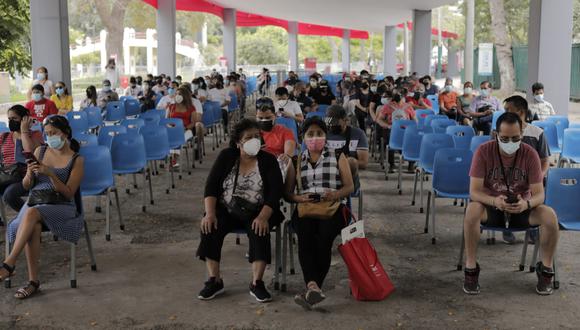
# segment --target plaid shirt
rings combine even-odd
[[[336,191],[342,187],[342,183],[338,165],[337,155],[334,151],[325,147],[320,157],[314,166],[308,161],[309,157],[309,153],[307,149],[301,155],[301,177],[302,191],[299,193],[322,193],[326,190]]]

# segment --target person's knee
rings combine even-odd
[[[472,226],[479,225],[483,217],[485,210],[485,208],[483,204],[479,202],[470,202],[467,207],[465,215],[464,220],[466,226]]]
[[[536,207],[534,211],[535,215],[540,222],[540,225],[550,229],[558,229],[558,223],[557,216],[555,212],[551,207],[545,205],[541,205]]]

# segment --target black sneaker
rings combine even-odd
[[[225,293],[224,287],[223,280],[218,280],[214,277],[211,277],[205,284],[204,288],[202,289],[198,295],[198,299],[203,300],[210,300],[221,294]]]
[[[536,264],[536,273],[538,281],[536,288],[536,292],[540,295],[551,295],[553,292],[553,280],[554,272],[552,268],[545,267],[541,261]]]
[[[270,294],[267,290],[263,281],[257,279],[256,284],[257,285],[250,284],[250,293],[257,301],[262,303],[271,301],[273,299],[272,298]]]
[[[476,295],[480,293],[480,287],[478,281],[480,270],[479,264],[476,264],[476,268],[475,269],[471,269],[465,268],[464,272],[465,276],[463,290],[466,294],[472,295]]]

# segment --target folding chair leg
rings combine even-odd
[[[171,165],[170,164],[168,170],[169,182],[168,187],[166,190],[166,194],[168,194],[170,193],[170,189],[173,188],[173,189],[175,188],[174,175],[173,171],[171,167]]]
[[[112,190],[114,192],[116,205],[117,207],[118,216],[120,228],[120,230],[124,231],[125,228],[122,216],[121,210],[118,193],[118,192],[115,186]]]
[[[290,274],[293,275],[295,274],[294,252],[294,242],[293,231],[289,223],[288,230],[288,234],[289,250],[290,270]]]
[[[385,156],[384,154],[385,164],[384,168],[385,170],[385,180],[387,180],[387,182],[389,178],[388,176],[390,169],[391,171],[389,160],[389,147],[387,144],[384,148]]]
[[[358,213],[359,221],[363,219],[363,191],[359,188],[359,198],[358,204],[359,202],[358,209]]]
[[[274,282],[274,289],[279,291],[280,287],[280,283],[281,263],[280,261],[281,257],[281,245],[280,247],[281,239],[281,231],[279,227],[280,226],[277,226],[275,232],[275,261]]]
[[[411,206],[414,206],[415,204],[417,188],[417,183],[419,175],[420,172],[417,170],[415,171],[414,180],[413,194],[412,199]]]
[[[110,241],[111,239],[110,226],[110,204],[111,198],[110,194],[111,190],[109,187],[106,192],[106,204],[105,208],[106,220],[106,229],[105,231],[106,241]]]
[[[403,157],[401,152],[399,159],[398,170],[399,170],[398,175],[398,186],[397,184],[398,194],[401,195],[402,195],[402,169]]]
[[[557,264],[556,260],[556,254],[554,254],[553,260],[553,264],[552,266],[554,273],[553,288],[555,289],[559,289],[560,284],[559,277],[559,272],[556,265]]]
[[[153,193],[152,184],[152,179],[151,170],[149,170],[149,183],[148,181],[149,186],[150,204],[153,205],[154,205]]]
[[[136,190],[138,188],[136,174],[132,174],[133,180],[133,186]]]
[[[420,176],[420,213],[423,213],[423,199],[424,185],[425,173],[422,169]]]
[[[539,253],[540,240],[539,239],[539,235],[538,233],[537,241],[535,242],[533,254],[533,258],[529,268],[529,272],[535,272],[536,268],[536,263],[538,259]]]
[[[282,224],[283,231],[282,236],[282,261],[281,284],[281,291],[285,293],[286,287],[287,266],[288,244],[289,246],[288,237],[289,237],[288,232],[288,221],[284,221]]]
[[[384,170],[386,166],[385,165],[385,147],[384,142],[382,137],[381,136],[380,141],[379,156],[381,168]]]
[[[143,171],[143,186],[144,188],[142,192],[143,196],[142,197],[143,201],[142,202],[142,212],[146,212],[146,191],[145,187],[147,183],[147,177],[149,174],[147,168],[144,168]]]
[[[190,160],[189,153],[189,149],[186,145],[185,149],[183,146],[182,149],[184,149],[186,157],[186,162],[188,171],[188,175],[191,175]],[[195,162],[194,158],[192,162],[193,166],[194,168],[195,166]],[[181,172],[181,167],[180,170]],[[180,179],[181,181],[181,176]]]
[[[77,287],[76,274],[76,244],[71,242],[70,247],[70,286],[71,288],[75,288]]]
[[[524,241],[522,249],[522,253],[519,266],[519,271],[524,271],[527,254],[528,242],[530,236],[530,232],[528,229],[525,233]]]
[[[84,225],[85,236],[87,243],[87,247],[89,254],[89,255],[91,262],[91,268],[92,272],[97,270],[97,266],[96,261],[93,250],[92,242],[87,224],[85,220]]]
[[[463,257],[465,246],[465,237],[464,230],[462,230],[461,247],[459,253],[459,255],[456,267],[457,270],[460,271],[462,270],[463,261]]]
[[[436,244],[436,200],[437,194],[434,192],[433,192],[431,198],[432,196],[432,208],[431,212],[432,224],[432,244]]]

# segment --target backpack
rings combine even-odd
[[[405,110],[401,108],[397,108],[391,115],[391,121],[393,122],[397,120],[406,120],[410,119],[408,114]]]

